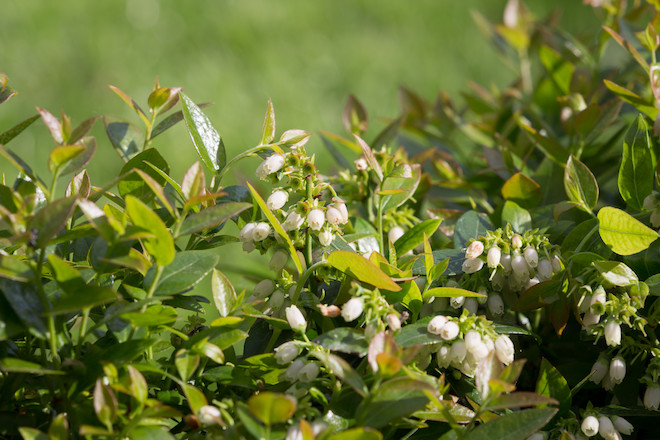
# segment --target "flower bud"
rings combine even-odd
[[[654,209],[650,216],[650,220],[651,224],[654,228],[656,228],[660,227],[660,208],[655,208],[657,209]]]
[[[468,246],[465,255],[465,259],[472,260],[478,258],[482,254],[484,250],[484,245],[480,240],[475,240]]]
[[[301,332],[305,333],[307,323],[302,313],[295,304],[285,309],[286,318],[290,326],[294,331]]]
[[[289,214],[286,219],[282,225],[286,231],[299,230],[302,225],[305,219],[301,215],[294,211]]]
[[[645,392],[643,400],[644,405],[647,409],[652,410],[658,410],[660,406],[660,385],[656,384],[648,386]]]
[[[506,365],[510,364],[514,359],[514,354],[515,350],[514,345],[510,338],[505,335],[500,335],[495,341],[495,353],[497,357],[500,361]]]
[[[337,209],[333,207],[329,207],[326,211],[326,217],[329,224],[333,225],[337,225],[342,223],[343,219],[341,212]]]
[[[514,235],[512,238],[511,243],[513,248],[516,250],[521,248],[523,244],[522,239],[519,235]]]
[[[467,259],[463,261],[462,266],[462,270],[467,274],[469,274],[477,272],[482,269],[483,265],[483,261],[479,259]]]
[[[283,306],[285,297],[284,293],[280,290],[275,290],[270,296],[269,301],[268,303],[271,309],[276,310],[280,309]]]
[[[488,250],[487,259],[487,263],[488,267],[492,269],[497,268],[500,263],[501,257],[501,251],[498,246],[493,246]]]
[[[608,417],[604,416],[598,416],[599,427],[598,432],[604,438],[608,440],[613,439],[615,435],[616,431],[611,421]]]
[[[459,327],[457,323],[452,321],[448,321],[442,328],[440,331],[441,338],[448,341],[452,340],[458,336],[459,332]]]
[[[511,265],[513,273],[520,279],[524,279],[529,277],[529,268],[527,263],[523,256],[519,255],[520,254],[515,254],[511,260]]]
[[[273,154],[266,159],[257,167],[256,172],[257,177],[261,179],[265,179],[269,175],[278,171],[284,166],[285,160],[284,156],[280,154]]]
[[[605,326],[604,331],[605,339],[608,346],[617,346],[621,344],[621,327],[617,322],[613,321],[609,321]]]
[[[656,205],[656,203],[655,198],[653,194],[649,194],[651,195],[646,196],[643,202],[643,210],[646,211],[651,211],[655,209]]]
[[[292,341],[289,341],[282,344],[275,349],[274,357],[276,361],[279,365],[284,365],[288,364],[298,357],[300,353],[300,348],[298,344]]]
[[[401,321],[399,317],[395,314],[393,313],[389,313],[386,318],[388,323],[389,328],[393,331],[397,331],[401,329]]]
[[[361,157],[354,161],[355,168],[359,171],[366,171],[368,168],[368,163],[364,157]]]
[[[313,362],[309,362],[302,367],[298,372],[297,379],[302,382],[310,382],[314,380],[318,376],[319,372],[319,367],[317,363]]]
[[[282,378],[287,381],[293,381],[297,380],[300,370],[304,367],[305,363],[302,359],[297,359],[292,362],[282,375]]]
[[[545,258],[540,260],[538,264],[537,271],[538,276],[541,281],[545,281],[551,279],[553,275],[553,269],[551,261]]]
[[[272,293],[275,289],[275,283],[271,280],[267,279],[262,281],[255,285],[253,293],[260,298],[264,298]]]
[[[348,212],[345,202],[340,198],[338,197],[333,197],[333,199],[334,203],[330,206],[340,211],[342,218],[341,224],[343,224],[347,223],[349,219]]]
[[[512,271],[511,262],[512,258],[510,254],[506,253],[508,254],[503,254],[500,259],[500,264],[501,264],[503,268],[504,274],[508,274]]]
[[[358,318],[362,314],[364,307],[363,300],[354,296],[343,305],[341,314],[346,322],[350,322]]]
[[[318,236],[320,244],[324,247],[326,247],[330,245],[334,239],[334,234],[328,229],[323,229],[319,234]]]
[[[556,254],[555,253],[551,259],[551,263],[553,268],[553,273],[557,273],[561,271],[562,269],[562,265],[560,257]]]
[[[607,360],[603,357],[599,357],[592,367],[590,376],[589,380],[597,384],[601,382],[605,378],[608,373],[609,366]]]
[[[450,352],[450,358],[452,363],[459,364],[463,361],[467,353],[466,343],[462,340],[458,340],[451,345]]]
[[[537,267],[538,263],[538,254],[536,250],[533,246],[529,246],[524,250],[523,255],[528,265],[532,268],[533,268]]]
[[[400,226],[396,226],[392,228],[391,228],[388,233],[388,238],[391,243],[395,243],[400,237],[404,235],[404,230]]]
[[[275,251],[269,262],[269,268],[276,272],[280,272],[285,266],[288,261],[289,256],[287,252],[281,249],[277,249],[279,250]]]
[[[243,242],[249,242],[253,241],[252,234],[257,224],[252,222],[251,223],[247,223],[241,230],[239,234],[239,239]]]
[[[625,377],[626,373],[626,364],[624,359],[619,356],[615,356],[610,363],[609,372],[609,376],[614,384],[618,384],[622,382]]]
[[[258,222],[252,231],[252,240],[257,242],[263,240],[269,236],[271,232],[270,224],[263,222]]]
[[[436,356],[438,365],[441,368],[446,368],[450,365],[451,361],[451,350],[449,346],[443,344],[438,351]]]
[[[318,209],[312,209],[307,216],[307,222],[309,226],[312,230],[319,231],[325,223],[325,216],[322,210]]]
[[[589,329],[594,325],[598,323],[600,319],[600,315],[595,315],[591,313],[587,312],[582,318],[583,324],[584,329]]]
[[[583,420],[581,425],[581,429],[584,434],[589,437],[596,435],[598,432],[599,427],[599,423],[598,419],[594,416],[590,415]]]
[[[625,435],[629,435],[633,432],[634,428],[632,424],[624,418],[617,416],[613,416],[611,419],[616,430],[620,433]]]
[[[460,296],[456,297],[451,297],[450,300],[450,306],[455,309],[458,309],[462,307],[465,301],[465,297],[463,296]]]
[[[288,200],[288,192],[281,190],[279,190],[272,193],[268,198],[266,202],[267,207],[271,210],[281,209],[285,205]]]
[[[484,358],[488,355],[490,351],[487,345],[482,341],[480,341],[469,349],[469,351],[475,361],[477,362]]]
[[[202,426],[210,426],[217,425],[221,423],[221,414],[220,410],[216,407],[211,405],[204,405],[199,409],[198,414],[198,420]]]
[[[338,316],[341,314],[341,310],[338,306],[334,305],[330,305],[320,304],[318,306],[322,315],[328,317],[333,318]]]
[[[492,315],[499,316],[503,314],[504,310],[504,305],[503,300],[501,296],[497,294],[491,294],[488,298],[487,306],[488,310]]]
[[[432,334],[439,335],[442,329],[447,323],[447,318],[442,315],[437,315],[430,320],[427,326],[427,331]]]
[[[604,305],[607,301],[606,292],[600,285],[591,296],[590,307],[591,313],[595,315],[602,315],[604,311]]]
[[[473,351],[474,347],[475,347],[482,342],[481,337],[481,336],[478,331],[474,330],[470,330],[465,334],[464,339],[466,346],[467,350],[471,352]]]
[[[463,309],[468,311],[471,315],[476,315],[478,310],[478,305],[479,305],[476,298],[470,297],[471,298],[466,298],[464,303],[463,305]]]

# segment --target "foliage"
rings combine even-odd
[[[292,128],[277,136],[274,106],[269,101],[258,144],[229,160],[221,135],[199,105],[177,87],[161,87],[157,81],[144,107],[116,87],[111,87],[143,127],[103,116],[107,142],[126,163],[116,179],[99,188],[84,169],[97,149],[97,141],[88,134],[97,116],[74,127],[65,113],[59,119],[46,110],[0,134],[0,152],[18,171],[17,178],[0,186],[0,371],[2,434],[10,438],[245,438],[270,439],[575,438],[598,435],[606,439],[652,433],[660,399],[658,243],[660,200],[656,192],[659,82],[655,54],[658,47],[656,4],[596,4],[606,26],[591,40],[579,40],[558,30],[551,18],[539,22],[517,1],[508,2],[501,25],[479,21],[498,49],[520,67],[520,76],[504,91],[473,86],[461,107],[442,94],[433,104],[402,88],[402,113],[372,139],[367,141],[368,112],[355,96],[349,97],[342,117],[348,137],[324,132],[321,139],[343,170],[333,177],[322,174],[306,148],[312,133]],[[234,290],[230,275],[216,269],[223,246],[240,241],[245,251],[270,255],[271,278],[260,280],[250,292]],[[55,141],[49,156],[49,180],[37,175],[8,144],[40,118]],[[182,120],[199,158],[178,181],[152,140]],[[254,181],[243,186],[223,186],[223,179],[240,158],[261,156]],[[611,70],[601,57],[612,40],[624,47],[639,66]],[[6,103],[14,94],[5,75],[0,77],[0,99]],[[208,275],[212,282],[208,298],[190,291]],[[220,317],[208,323],[202,306],[212,300]],[[241,230],[237,237],[228,233],[233,222]]]

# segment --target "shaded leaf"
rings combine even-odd
[[[501,191],[502,196],[507,200],[514,202],[524,208],[529,209],[535,207],[542,200],[542,193],[539,184],[527,176],[521,173],[516,173],[503,184]]]
[[[155,291],[155,295],[168,295],[180,293],[189,290],[202,280],[218,263],[219,259],[218,255],[209,251],[183,251],[176,253],[171,263],[164,267],[159,281]],[[147,291],[151,288],[157,268],[153,265],[147,273],[144,279],[144,287]]]
[[[638,211],[642,210],[644,200],[653,190],[654,169],[652,156],[653,142],[649,128],[644,117],[640,114],[635,122],[630,126],[626,134],[623,146],[623,154],[618,176],[618,183],[619,191],[624,201],[632,208]]]
[[[465,440],[490,440],[494,439],[523,440],[546,425],[549,420],[554,416],[557,410],[552,408],[542,408],[525,410],[504,415],[492,420],[487,423],[480,425],[465,436]]]
[[[186,217],[179,231],[179,236],[196,233],[205,230],[214,228],[231,218],[252,207],[252,203],[234,202],[230,202],[220,204],[204,209],[197,213],[192,214]]]

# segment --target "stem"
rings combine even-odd
[[[315,270],[320,267],[328,265],[328,261],[319,261],[308,268],[299,278],[293,298],[291,300],[292,304],[296,305],[299,296],[306,281]]]
[[[57,167],[53,175],[53,179],[52,179],[49,197],[49,201],[51,201],[52,202],[55,198],[55,194],[57,185],[57,181],[59,177],[60,172],[60,168],[58,167]]]
[[[379,196],[378,205],[378,215],[377,222],[379,238],[379,244],[380,252],[384,255],[385,255],[384,244],[383,234],[382,213],[383,204],[382,203],[382,197]]]
[[[281,333],[281,329],[274,329],[265,350],[265,353],[270,353],[273,349],[275,343],[279,337]]]
[[[151,135],[156,116],[157,116],[157,111],[153,110],[152,109],[152,114],[150,122],[146,127],[145,139],[143,147],[143,151],[149,147],[151,140]]]
[[[78,341],[76,349],[76,357],[77,359],[80,355],[82,345],[86,336],[85,329],[87,325],[90,309],[86,307],[83,311],[83,315],[81,324],[79,330],[79,334]]]
[[[596,231],[598,229],[598,225],[596,225],[590,231],[581,241],[575,249],[573,252],[578,253],[586,243]]]

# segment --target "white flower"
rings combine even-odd
[[[388,233],[388,238],[391,243],[395,243],[400,237],[404,235],[404,231],[402,227],[398,226],[394,226],[396,227],[391,228]]]
[[[599,427],[599,423],[598,419],[594,416],[590,415],[583,420],[581,425],[581,429],[584,434],[589,437],[596,435],[598,432]]]
[[[450,300],[450,306],[455,309],[459,309],[463,305],[465,301],[465,297],[463,296],[460,296],[456,297],[451,297]]]
[[[326,217],[329,224],[333,225],[337,225],[343,222],[343,217],[340,211],[337,209],[333,207],[329,207],[326,211]]]
[[[624,418],[616,416],[613,416],[612,419],[613,424],[617,431],[618,431],[622,434],[626,435],[630,435],[634,429],[633,425]]]
[[[279,365],[284,365],[288,364],[294,360],[300,353],[300,348],[298,344],[292,341],[289,341],[282,344],[275,349],[275,353],[274,357],[276,361]]]
[[[298,372],[297,379],[302,382],[310,382],[314,380],[318,376],[319,372],[319,367],[317,363],[313,362],[309,362],[302,367]]]
[[[268,198],[266,202],[267,207],[271,210],[281,209],[285,205],[288,200],[288,192],[281,190],[279,190],[272,193]]]
[[[292,362],[282,375],[282,378],[287,381],[294,381],[298,378],[298,374],[305,364],[302,359],[297,359]]]
[[[462,266],[462,270],[467,274],[473,273],[477,272],[482,269],[483,265],[483,261],[479,259],[467,259],[463,261]]]
[[[583,328],[588,329],[592,326],[598,323],[600,319],[600,315],[595,315],[591,313],[586,313],[583,317],[582,319],[583,323]]]
[[[345,203],[342,198],[337,197],[333,197],[333,199],[334,203],[330,206],[332,207],[338,210],[339,210],[342,215],[342,219],[341,224],[344,224],[348,222],[349,218],[348,211]]]
[[[239,239],[243,242],[249,242],[253,241],[252,234],[257,224],[253,222],[249,223],[247,223],[241,230],[239,234]]]
[[[401,329],[401,320],[396,314],[392,313],[391,313],[386,316],[386,317],[388,324],[388,325],[392,331],[397,331]]]
[[[502,297],[498,294],[493,294],[488,297],[487,307],[490,313],[496,316],[503,314],[504,310],[504,305]]]
[[[350,322],[358,318],[362,314],[364,307],[363,300],[354,296],[343,305],[341,314],[346,322]]]
[[[505,254],[501,256],[500,260],[500,264],[501,264],[503,268],[504,274],[508,274],[512,271],[511,262],[512,258],[510,254]]]
[[[269,262],[269,268],[276,272],[280,272],[285,266],[288,261],[289,256],[287,252],[281,249],[277,249],[279,250],[275,251]]]
[[[484,358],[488,355],[490,351],[488,346],[484,342],[480,341],[468,350],[476,362]]]
[[[268,237],[271,233],[271,229],[269,223],[261,222],[256,224],[256,225],[252,231],[252,241],[261,241]]]
[[[618,384],[622,382],[625,377],[626,373],[626,364],[624,359],[620,356],[616,356],[611,360],[609,368],[609,375],[611,379],[614,384]]]
[[[474,241],[468,246],[465,254],[465,258],[471,260],[478,258],[483,252],[484,250],[484,245],[481,241],[477,240],[475,241]]]
[[[525,288],[528,289],[540,283],[540,281],[538,278],[534,277],[532,278],[530,278],[527,283]]]
[[[367,170],[368,166],[368,163],[364,157],[361,157],[354,161],[354,164],[357,170],[359,171],[363,171]]]
[[[458,336],[459,332],[459,327],[457,323],[452,321],[448,321],[442,328],[440,331],[441,338],[448,341],[452,340]]]
[[[504,280],[505,282],[503,271],[501,270],[496,270],[494,274],[491,277],[491,282],[493,289],[497,290],[501,290],[504,286]]]
[[[481,335],[475,330],[470,330],[465,334],[464,339],[466,346],[467,350],[471,352],[473,351],[474,347],[475,347],[482,342],[481,337]]]
[[[334,238],[334,234],[330,230],[326,228],[321,231],[318,236],[320,244],[325,247],[330,245],[332,242]]]
[[[286,219],[282,225],[286,231],[299,230],[302,225],[305,219],[301,215],[294,211],[289,214]]]
[[[450,352],[450,358],[452,363],[459,364],[463,361],[467,353],[466,343],[462,340],[458,340],[451,345]]]
[[[257,177],[261,179],[265,179],[269,175],[278,171],[284,166],[285,160],[284,156],[280,154],[273,154],[266,159],[257,167],[256,172]]]
[[[647,409],[652,410],[658,410],[660,406],[660,385],[655,384],[648,386],[645,392],[643,400],[644,405]]]
[[[515,276],[516,276],[520,279],[524,279],[529,277],[529,268],[527,263],[523,256],[516,253],[511,260],[511,264],[512,270]]]
[[[302,313],[296,305],[291,305],[285,309],[286,318],[291,328],[295,331],[301,332],[305,332],[307,323]]]
[[[646,197],[645,198],[643,202],[643,210],[648,211],[654,210],[655,208],[656,203],[655,202],[655,198],[653,194],[651,194]]]
[[[538,263],[538,254],[536,250],[533,246],[528,246],[524,251],[523,255],[528,265],[532,268],[533,268],[537,267]]]
[[[478,310],[478,303],[476,298],[470,297],[471,298],[466,298],[464,303],[463,305],[463,309],[468,311],[471,314],[476,315]]]
[[[493,246],[488,250],[487,259],[487,263],[488,267],[492,269],[497,268],[500,263],[502,253],[498,246]]]
[[[591,371],[590,380],[597,384],[601,382],[606,376],[608,374],[609,366],[606,359],[602,357],[599,357],[592,367]]]
[[[551,260],[552,265],[553,269],[553,272],[556,273],[560,272],[562,269],[562,264],[560,258],[557,254],[554,254]]]
[[[590,303],[590,309],[592,314],[599,315],[603,314],[604,310],[604,304],[606,303],[607,299],[605,290],[600,286],[599,286],[592,295]]]
[[[272,293],[275,289],[275,283],[271,280],[267,279],[262,281],[255,285],[253,292],[256,296],[260,298],[264,298]]]
[[[432,334],[439,335],[442,329],[447,323],[447,318],[442,315],[437,315],[430,320],[427,326],[427,331]]]
[[[512,238],[511,243],[513,248],[515,249],[519,249],[522,247],[523,243],[522,242],[522,238],[518,235],[516,235]]]
[[[325,223],[325,215],[322,210],[318,209],[313,209],[308,213],[307,218],[307,222],[309,226],[312,230],[319,231]]]
[[[295,425],[290,426],[286,434],[285,440],[304,440],[303,435],[298,424],[293,424]]]
[[[451,362],[451,351],[450,346],[444,345],[440,347],[437,353],[437,363],[440,368],[445,368],[449,366]]]
[[[605,325],[604,332],[605,338],[608,346],[617,346],[621,344],[621,328],[619,324],[614,321],[610,321]]]
[[[599,434],[606,439],[609,440],[616,438],[615,435],[616,431],[611,421],[608,417],[604,416],[598,416],[599,428]]]
[[[500,335],[495,341],[495,353],[497,357],[500,361],[506,365],[510,364],[514,359],[514,354],[515,350],[514,345],[510,338],[505,335]]]
[[[540,280],[545,281],[551,279],[553,275],[553,269],[551,261],[545,258],[539,261],[537,269],[538,276]]]
[[[221,420],[221,414],[220,410],[216,407],[211,405],[204,405],[199,409],[198,414],[198,420],[202,426],[210,426],[220,424]]]

